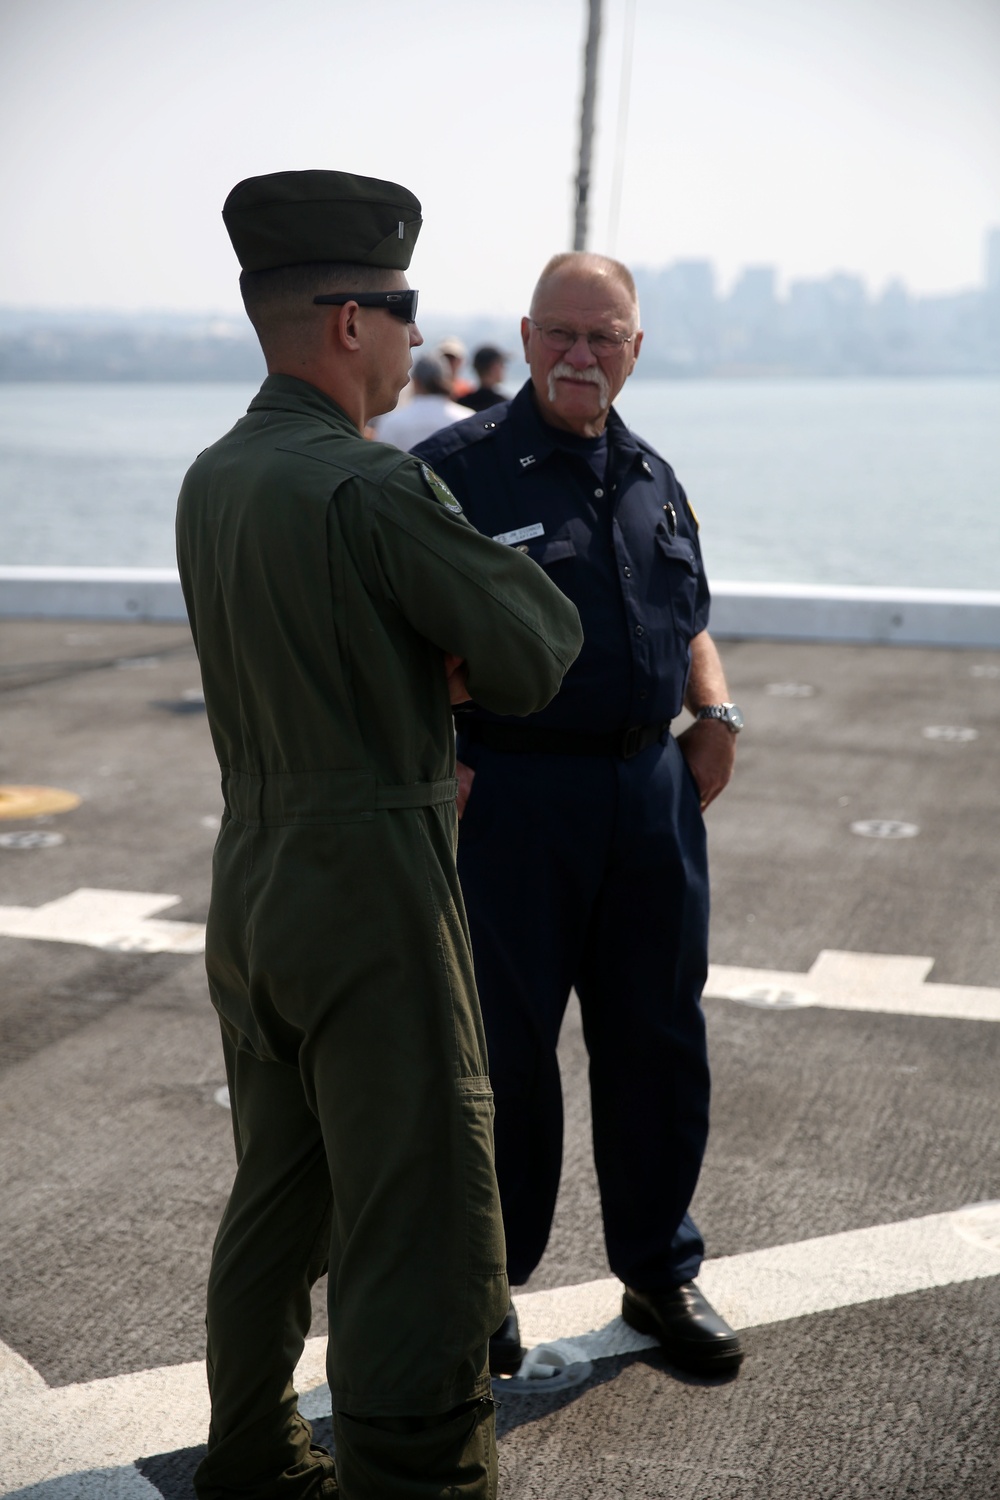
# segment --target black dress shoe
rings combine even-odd
[[[667,1291],[643,1293],[625,1287],[621,1317],[633,1328],[658,1340],[672,1363],[687,1372],[705,1376],[719,1376],[736,1371],[744,1357],[738,1336],[714,1310],[692,1280]]]
[[[526,1352],[521,1344],[517,1313],[511,1301],[507,1314],[499,1328],[489,1340],[489,1366],[491,1375],[512,1375],[517,1373]]]

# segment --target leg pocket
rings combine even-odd
[[[492,1090],[488,1076],[458,1078],[456,1088],[462,1120],[463,1137],[459,1147],[464,1194],[466,1223],[467,1268],[472,1274],[490,1276],[504,1275],[505,1267],[505,1247],[501,1209],[495,1169],[493,1130],[494,1108]],[[506,1311],[505,1305],[500,1311],[498,1323]]]

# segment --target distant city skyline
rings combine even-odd
[[[854,284],[866,300],[874,302],[902,294],[914,301],[924,301],[989,290],[1000,290],[1000,224],[988,228],[982,237],[980,277],[966,287],[924,294],[910,287],[902,274],[889,273],[881,287],[873,287],[858,269],[844,266],[813,276],[792,276],[776,263],[755,263],[738,266],[727,285],[712,256],[695,254],[656,264],[634,263],[630,269],[641,279],[679,273],[688,279],[688,291],[699,297],[710,287],[712,297],[721,302],[759,303],[761,296],[781,302],[792,299],[797,289],[839,281]],[[154,324],[161,313],[168,324],[177,316],[187,319],[221,320],[231,334],[233,318],[251,337],[251,330],[241,307],[227,309],[220,306],[180,309],[94,307],[27,304],[21,306],[0,300],[0,329],[21,326],[39,320],[55,323],[62,317],[91,319],[139,317]],[[448,316],[450,310],[423,297],[417,320],[422,323],[428,311],[435,322]],[[463,317],[491,319],[496,316],[485,307],[469,310]],[[526,303],[520,312],[506,315],[518,319],[527,309]]]
[[[783,292],[777,266],[744,266],[729,290],[722,289],[712,260],[686,257],[660,266],[634,266],[644,340],[637,377],[925,375],[1000,375],[1000,228],[988,233],[985,250],[986,284],[957,292],[920,296],[895,277],[874,296],[859,275],[841,271],[819,277],[790,279]],[[215,380],[260,378],[264,367],[250,324],[243,314],[211,310],[195,313],[29,310],[0,306],[0,380]],[[510,351],[512,379],[522,376],[518,317],[486,311],[456,315],[428,302],[421,307],[419,322],[428,349],[447,334],[461,336],[471,351],[478,343],[492,343]]]
[[[546,257],[568,245],[585,17],[584,0],[506,0],[502,13],[461,0],[425,0],[417,19],[407,0],[371,0],[364,8],[304,0],[278,14],[262,0],[175,0],[166,8],[139,0],[6,0],[0,27],[0,184],[7,231],[0,246],[0,303],[10,306],[238,311],[236,264],[221,224],[220,206],[231,185],[246,175],[291,167],[337,166],[405,182],[423,199],[425,222],[411,273],[425,304],[457,316],[518,314]],[[740,0],[637,0],[627,136],[619,137],[625,0],[605,0],[590,243],[638,266],[708,257],[727,291],[745,265],[781,266],[779,286],[840,271],[861,277],[874,296],[895,276],[919,296],[981,286],[983,234],[1000,219],[1000,7],[995,0]],[[612,235],[612,200],[617,160],[624,162],[618,231]]]
[[[781,266],[773,263],[757,263],[740,266],[727,286],[718,275],[714,260],[708,255],[683,257],[659,266],[635,265],[632,270],[658,272],[683,266],[709,268],[715,295],[723,300],[730,299],[766,282],[772,295],[780,300],[788,298],[795,287],[828,281],[842,276],[863,285],[866,296],[874,299],[900,287],[914,298],[957,295],[962,292],[1000,288],[1000,224],[987,227],[982,237],[981,261],[982,268],[980,277],[968,286],[940,292],[922,293],[912,290],[901,273],[889,273],[881,287],[872,287],[858,269],[844,266],[814,276],[794,276],[783,272]]]

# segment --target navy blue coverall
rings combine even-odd
[[[696,784],[667,725],[681,712],[693,637],[708,626],[709,598],[695,520],[670,466],[611,411],[602,439],[582,439],[543,423],[529,382],[514,399],[437,433],[413,450],[446,480],[479,530],[528,553],[580,610],[585,646],[551,705],[528,719],[504,720],[476,708],[459,716],[458,754],[476,773],[460,830],[458,866],[469,918],[496,1105],[496,1154],[511,1283],[523,1284],[541,1259],[550,1230],[561,1168],[563,1119],[556,1045],[571,986],[578,992],[589,1056],[595,1156],[610,1267],[628,1286],[644,1292],[665,1289],[696,1277],[705,1247],[688,1211],[708,1137],[709,1080],[701,993],[706,976],[709,899],[705,833]]]

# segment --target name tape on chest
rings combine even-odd
[[[541,523],[535,523],[531,525],[495,535],[492,539],[498,543],[511,545],[544,535],[545,526]]]
[[[427,465],[421,463],[420,468],[422,477],[430,490],[432,497],[449,510],[457,514],[462,514],[462,508],[459,502],[445,482]]]

